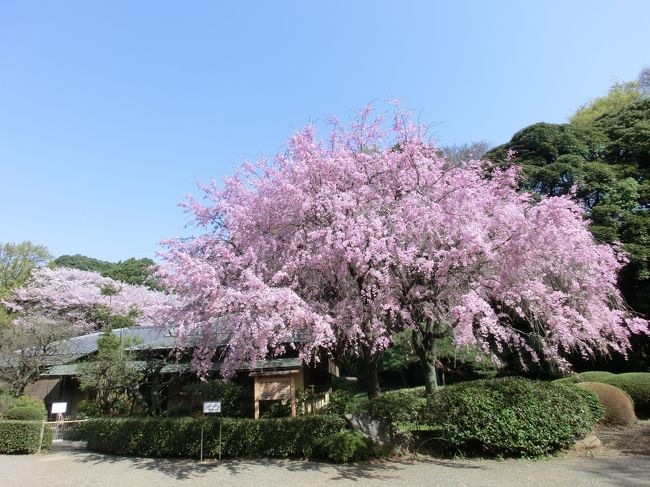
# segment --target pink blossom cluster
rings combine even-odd
[[[500,170],[483,161],[471,160],[459,165],[448,162],[426,138],[426,132],[397,108],[390,128],[368,108],[347,128],[334,121],[328,139],[318,140],[314,126],[296,133],[288,142],[288,149],[273,159],[244,164],[234,176],[202,188],[206,202],[191,197],[184,205],[203,234],[192,241],[168,240],[161,276],[166,286],[183,298],[175,317],[182,330],[204,330],[206,345],[197,351],[194,364],[199,371],[207,371],[215,350],[209,344],[209,330],[220,317],[229,316],[224,330],[231,336],[223,372],[230,376],[241,362],[255,362],[270,353],[279,353],[301,331],[307,330],[311,339],[300,350],[306,359],[322,346],[376,354],[390,345],[393,332],[429,321],[454,337],[457,346],[478,346],[488,354],[509,346],[537,361],[542,358],[562,362],[567,353],[578,351],[585,355],[611,348],[625,354],[631,333],[647,332],[648,324],[627,312],[615,282],[621,263],[612,247],[596,243],[586,227],[582,209],[570,199],[562,197],[537,200],[519,190],[517,169]],[[541,345],[534,350],[529,344],[533,334]]]
[[[102,276],[98,273],[67,268],[48,268],[44,267],[36,270],[26,285],[15,290],[9,300],[4,303],[10,310],[25,314],[37,314],[48,317],[64,319],[81,331],[89,330],[94,325],[89,320],[89,313],[99,306],[104,306],[116,315],[124,315],[136,311],[136,323],[157,323],[174,305],[175,298],[164,293],[152,290],[143,286],[130,285]]]

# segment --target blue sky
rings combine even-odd
[[[54,255],[79,253],[108,260],[153,256],[162,238],[193,233],[183,227],[188,218],[176,205],[188,193],[197,193],[196,183],[229,174],[241,160],[279,151],[288,137],[311,120],[322,120],[334,114],[345,120],[369,101],[386,110],[385,99],[400,98],[403,106],[416,111],[442,145],[482,140],[495,144],[507,141],[515,131],[537,121],[563,122],[578,105],[604,93],[613,82],[635,79],[641,69],[650,64],[650,1],[406,1],[238,2],[196,1],[0,1],[0,9],[0,242],[30,240],[47,246]]]

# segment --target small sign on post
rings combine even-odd
[[[203,401],[203,414],[221,414],[221,401]],[[200,451],[200,461],[203,461],[204,430],[204,425],[202,424],[201,428]],[[221,459],[221,446],[222,426],[220,420],[219,425],[219,462]]]
[[[59,414],[64,414],[67,410],[67,402],[56,402],[51,404],[51,413],[52,415]]]
[[[221,413],[221,402],[217,401],[207,401],[203,402],[203,413],[206,414],[214,414]]]

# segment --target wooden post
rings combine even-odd
[[[259,408],[258,387],[258,378],[254,376],[254,417],[255,419],[259,419],[260,412]]]
[[[42,421],[42,425],[41,426],[39,443],[38,452],[39,453],[41,452],[44,435],[45,421]]]
[[[290,375],[290,390],[291,412],[291,416],[294,417],[296,416],[296,392],[295,381],[296,375],[291,374],[293,375]]]

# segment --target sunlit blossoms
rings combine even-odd
[[[216,319],[229,316],[223,325],[231,335],[223,372],[229,376],[240,362],[257,361],[270,352],[280,353],[299,331],[308,330],[311,340],[300,348],[305,359],[320,347],[335,347],[359,354],[368,366],[370,394],[378,393],[375,364],[396,330],[414,329],[414,344],[423,364],[430,363],[435,340],[451,334],[458,346],[476,345],[490,355],[508,347],[519,352],[524,360],[552,360],[562,364],[567,353],[593,354],[596,350],[612,349],[625,353],[631,333],[647,331],[647,323],[628,314],[616,286],[616,274],[622,264],[612,248],[596,243],[584,224],[582,210],[567,197],[537,200],[517,190],[517,171],[491,168],[482,160],[451,164],[428,142],[424,128],[413,124],[398,109],[390,129],[367,108],[348,129],[335,122],[327,140],[319,140],[312,126],[291,137],[287,151],[270,160],[244,165],[235,176],[203,188],[206,203],[191,198],[185,205],[203,234],[192,241],[168,240],[162,277],[166,286],[184,298],[176,317],[182,330],[206,333],[205,347],[196,353],[195,367],[206,371],[215,353],[208,339]]]
[[[91,320],[94,310],[104,309],[115,315],[132,316],[136,324],[158,322],[173,304],[174,298],[161,292],[153,291],[145,287],[125,284],[92,272],[66,268],[41,268],[36,270],[25,287],[16,289],[11,297],[4,304],[9,310],[25,315],[37,315],[64,320],[81,331],[92,329],[96,325]]]

